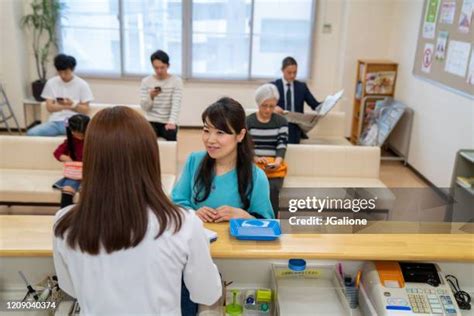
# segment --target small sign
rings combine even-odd
[[[430,73],[433,59],[434,49],[434,45],[431,43],[426,43],[423,52],[422,71],[426,73]]]

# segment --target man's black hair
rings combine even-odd
[[[76,64],[76,59],[72,56],[67,55],[63,54],[58,54],[54,59],[54,65],[57,71],[60,71],[70,69],[74,71]]]
[[[154,60],[159,60],[163,63],[169,66],[169,57],[167,53],[161,50],[157,50],[152,54],[150,58],[152,64]]]
[[[287,66],[296,65],[297,67],[297,63],[296,61],[293,57],[289,56],[287,57],[285,57],[282,62],[282,68],[280,69],[284,70]]]

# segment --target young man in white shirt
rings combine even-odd
[[[158,50],[152,54],[150,58],[155,74],[146,77],[142,80],[140,90],[140,105],[146,113],[146,118],[151,124],[156,133],[157,137],[162,137],[169,141],[176,141],[178,128],[177,123],[181,106],[183,84],[180,77],[168,73],[169,63],[169,57],[163,50]]]
[[[54,64],[57,71],[57,76],[50,78],[47,82],[42,92],[42,96],[46,101],[47,110],[51,113],[49,121],[36,126],[27,131],[27,136],[51,136],[66,135],[65,122],[72,116],[78,113],[87,114],[89,107],[89,103],[93,100],[93,96],[89,86],[85,81],[74,74],[74,70],[76,65],[76,61],[74,57],[63,54],[58,54],[54,60]]]

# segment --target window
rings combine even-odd
[[[291,56],[295,58],[299,64],[298,73],[298,78],[308,78],[311,65],[310,60],[310,53],[312,46],[312,23],[313,5],[311,0],[255,0],[252,51],[252,67],[251,71],[252,77],[276,77],[281,76],[280,72],[281,62],[284,57]]]
[[[67,54],[72,55],[76,58],[78,64],[77,71],[93,74],[120,75],[121,71],[120,33],[119,12],[119,7],[116,0],[83,0],[79,1],[71,0],[63,1],[64,5],[63,13],[60,21],[60,35],[61,51]]]
[[[182,12],[181,1],[127,0],[123,2],[123,32],[124,74],[141,75],[149,73],[151,69],[149,56],[159,48],[170,54],[170,72],[181,74],[182,47],[181,43],[182,25]]]
[[[244,79],[248,77],[248,72],[250,60],[250,32],[251,0],[224,0],[220,1],[210,0],[200,0],[198,1],[193,1],[192,32],[192,77],[205,78],[217,78]]]
[[[61,51],[75,56],[78,62],[77,72],[85,74],[113,76],[142,76],[152,72],[149,57],[154,50],[161,49],[170,54],[170,72],[189,78],[220,79],[236,79],[241,80],[274,78],[280,76],[281,60],[287,56],[294,56],[299,64],[299,78],[309,78],[310,56],[313,41],[312,32],[314,21],[314,0],[195,0],[191,1],[171,0],[60,0],[65,5],[59,26]]]

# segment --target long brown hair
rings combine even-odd
[[[232,134],[239,133],[242,129],[246,129],[246,120],[245,111],[240,103],[233,99],[228,97],[223,97],[206,108],[202,115],[202,119],[203,123],[209,122],[218,129],[223,131],[228,134]],[[241,142],[237,144],[237,155],[236,168],[237,174],[239,195],[244,209],[247,210],[250,205],[250,201],[249,196],[253,189],[253,170],[254,166],[253,162],[254,154],[253,146],[248,131]],[[206,154],[199,167],[194,185],[194,188],[196,193],[194,197],[195,202],[201,202],[206,200],[210,196],[212,182],[214,178],[215,159]]]
[[[91,121],[86,133],[84,149],[82,190],[79,203],[75,206],[60,219],[54,229],[55,236],[63,238],[66,234],[67,244],[72,248],[79,246],[81,251],[94,255],[98,254],[103,246],[107,253],[137,246],[143,239],[147,231],[150,209],[158,220],[159,228],[156,238],[160,236],[169,228],[174,226],[174,232],[180,231],[183,215],[181,210],[171,202],[162,189],[159,153],[155,134],[150,125],[139,113],[127,107],[117,106],[99,111]]]

